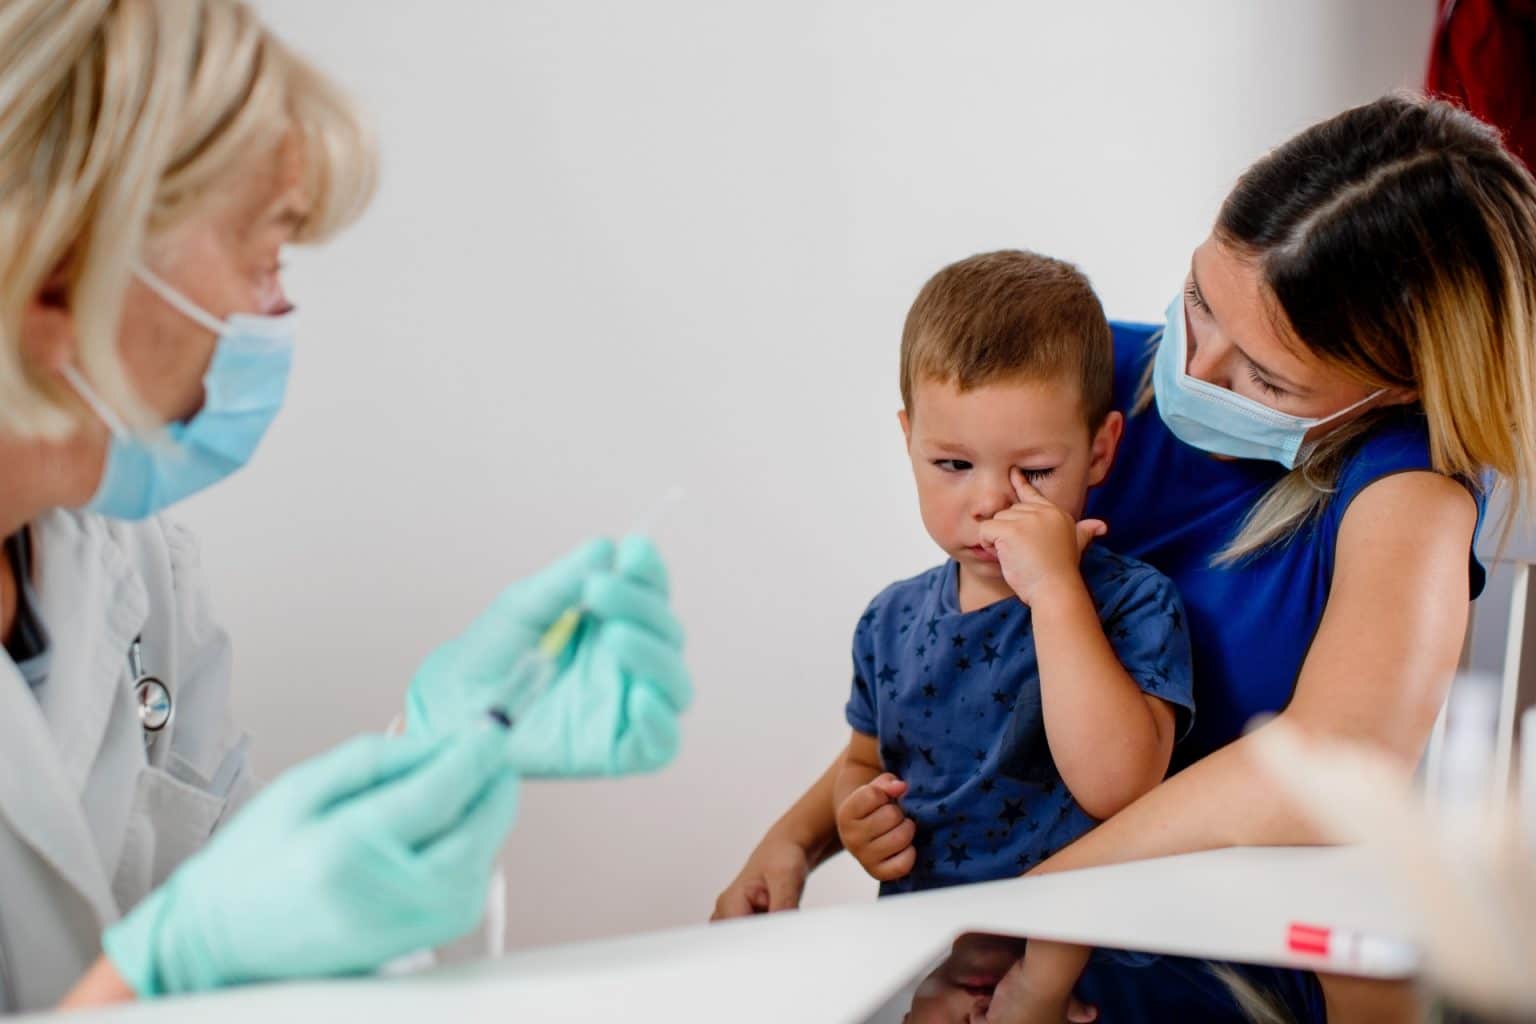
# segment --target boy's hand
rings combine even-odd
[[[1070,1024],[1089,1024],[1098,1020],[1098,1009],[1077,999],[1072,993],[1089,952],[1086,948],[1031,939],[1025,956],[1015,963],[996,986],[985,1011],[974,1010],[969,1024],[1059,1024],[1064,1021]]]
[[[907,784],[890,773],[885,773],[851,792],[836,810],[836,822],[842,843],[872,877],[882,882],[893,881],[909,874],[915,865],[916,853],[913,843],[917,824],[905,815],[897,801],[907,790]]]
[[[1021,471],[1016,468],[1009,474],[1019,501],[980,526],[981,542],[996,551],[1004,578],[1021,600],[1030,605],[1042,589],[1064,579],[1077,578],[1081,554],[1093,540],[1107,533],[1107,525],[1100,519],[1087,519],[1077,522],[1033,487]]]

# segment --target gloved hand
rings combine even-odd
[[[407,952],[444,944],[466,933],[479,919],[495,857],[517,813],[517,777],[506,763],[505,732],[487,724],[442,737],[361,737],[300,765],[279,778],[126,917],[105,931],[102,948],[118,971],[140,996],[193,992],[246,982],[367,972]]]
[[[677,718],[691,702],[691,683],[681,657],[682,631],[668,604],[667,575],[659,554],[648,540],[630,536],[616,550],[606,541],[592,542],[540,574],[512,586],[463,635],[434,652],[417,673],[407,696],[407,728],[421,733],[485,717],[487,708],[508,702],[522,658],[563,612],[579,604],[584,610],[584,620],[562,658],[551,688],[514,726],[508,742],[511,764],[527,776],[619,775],[658,769],[674,758],[679,742]]]

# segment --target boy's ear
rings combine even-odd
[[[1124,430],[1124,415],[1118,411],[1110,411],[1092,439],[1091,456],[1087,483],[1089,487],[1100,485],[1108,475],[1112,467],[1115,455]]]
[[[898,418],[906,445],[910,448],[911,430],[910,418],[906,409],[904,408],[898,411]]]

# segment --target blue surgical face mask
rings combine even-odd
[[[74,367],[65,366],[64,375],[112,433],[102,480],[86,509],[113,518],[135,520],[146,518],[234,473],[248,462],[281,407],[292,361],[295,323],[292,314],[271,317],[237,313],[222,321],[201,309],[147,269],[136,266],[134,274],[169,305],[218,335],[215,351],[204,379],[204,404],[189,421],[169,423],[163,432],[146,435],[130,430]]]
[[[1188,355],[1186,323],[1182,296],[1177,296],[1167,309],[1164,332],[1155,357],[1153,381],[1158,412],[1170,431],[1184,443],[1219,455],[1275,461],[1289,469],[1296,466],[1305,453],[1303,442],[1309,431],[1352,412],[1385,392],[1383,388],[1333,415],[1319,418],[1305,418],[1287,414],[1218,386],[1187,375]]]

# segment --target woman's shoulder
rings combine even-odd
[[[1336,482],[1335,505],[1345,505],[1369,485],[1384,477],[1411,471],[1435,471],[1427,418],[1421,410],[1415,406],[1400,408],[1387,413],[1366,433],[1344,457]],[[1462,481],[1477,497],[1482,488],[1478,481]]]
[[[1344,517],[1356,499],[1375,483],[1404,473],[1435,472],[1427,418],[1417,406],[1401,408],[1387,415],[1363,437],[1345,457],[1324,514],[1329,542],[1335,542]],[[1457,478],[1475,502],[1474,550],[1469,552],[1469,586],[1474,597],[1480,593],[1486,580],[1486,571],[1475,551],[1475,538],[1481,530],[1487,503],[1487,482]],[[1424,500],[1428,500],[1432,492],[1425,491]],[[1455,497],[1447,491],[1447,501]]]

